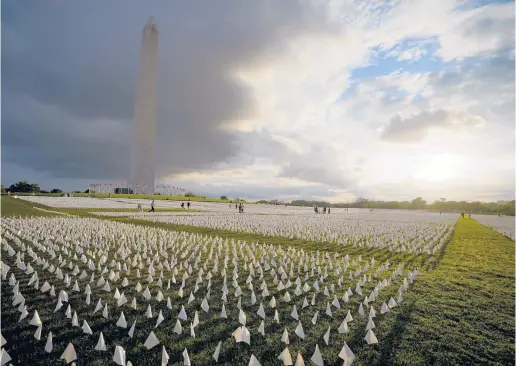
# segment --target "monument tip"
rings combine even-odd
[[[148,20],[145,26],[146,27],[154,27],[155,25],[154,21],[154,17],[152,15]]]

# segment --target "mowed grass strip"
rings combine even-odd
[[[393,335],[388,348],[383,350],[383,362],[398,365],[514,365],[515,353],[515,324],[514,301],[515,297],[514,266],[515,247],[513,242],[496,232],[470,219],[465,218],[458,221],[451,241],[448,245],[445,253],[436,269],[423,272],[419,275],[414,286],[405,296],[405,302],[392,326]]]
[[[54,210],[53,208],[46,206],[7,196],[1,196],[1,203],[0,208],[1,216],[4,217],[20,216],[24,217],[31,216],[59,216],[59,215],[39,210],[33,207],[38,207],[45,210]]]

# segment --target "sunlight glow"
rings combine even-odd
[[[418,165],[414,172],[414,179],[430,183],[439,182],[444,182],[453,180],[459,177],[462,160],[459,156],[451,154],[437,154],[426,156],[418,160]]]

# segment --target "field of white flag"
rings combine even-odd
[[[371,220],[361,220],[345,215],[292,215],[252,215],[230,214],[207,214],[201,213],[164,215],[141,215],[129,213],[100,213],[98,215],[135,217],[154,222],[192,226],[277,237],[282,237],[319,242],[329,242],[339,246],[351,246],[369,248],[387,249],[391,251],[432,254],[439,249],[451,232],[452,225],[446,224],[411,222],[395,222]],[[445,220],[453,223],[457,218]]]
[[[3,217],[1,246],[2,314],[0,365],[51,365],[73,363],[77,365],[207,365],[362,365],[386,361],[397,336],[400,317],[414,307],[414,300],[405,303],[419,277],[431,272],[453,234],[458,214],[392,212],[336,211],[328,215],[308,214],[306,208],[286,208],[296,213],[286,215],[284,207],[254,207],[255,213],[239,214],[228,210],[215,211],[221,204],[203,205],[213,212],[183,213],[86,212],[73,216],[61,208],[122,208],[123,202],[86,198],[24,197],[24,202],[48,205],[34,211],[54,217]],[[194,228],[207,228],[223,233],[252,235],[252,240],[194,232]],[[488,225],[497,228],[495,217]]]
[[[510,238],[514,241],[516,238],[515,231],[515,227],[516,223],[514,217],[507,217],[503,216],[501,217],[494,215],[475,215],[474,218],[476,220],[480,223],[495,230],[500,233]]]

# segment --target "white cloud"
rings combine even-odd
[[[437,54],[446,61],[455,59],[463,59],[469,57],[483,55],[508,47],[514,47],[514,18],[515,6],[513,2],[503,4],[493,4],[483,7],[474,9],[464,12],[460,18],[460,22],[455,22],[451,28],[445,33],[441,35],[440,39],[441,47]]]

